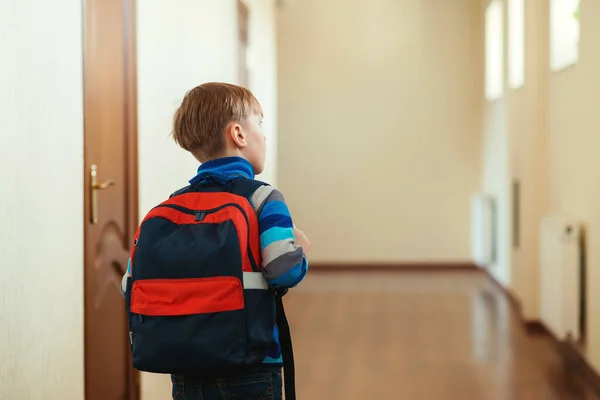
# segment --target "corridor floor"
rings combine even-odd
[[[311,271],[305,281],[285,298],[294,340],[298,398],[313,400],[464,400],[599,400],[580,384],[574,386],[565,379],[563,366],[549,339],[541,335],[527,335],[508,299],[482,272],[333,272]]]

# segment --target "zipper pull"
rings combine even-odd
[[[206,213],[203,211],[197,211],[195,215],[195,221],[203,221]]]

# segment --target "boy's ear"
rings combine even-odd
[[[238,148],[243,148],[248,146],[244,132],[241,125],[236,123],[234,123],[230,125],[228,132],[232,140]]]

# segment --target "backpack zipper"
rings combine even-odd
[[[155,207],[155,208],[164,207],[171,208],[186,214],[193,215],[195,216],[195,221],[203,221],[207,214],[214,213],[223,209],[227,207],[231,206],[235,207],[240,210],[244,217],[246,221],[247,225],[247,238],[248,236],[247,250],[252,269],[256,272],[259,272],[257,264],[253,256],[250,245],[250,224],[249,219],[244,209],[239,204],[233,203],[227,203],[218,207],[206,210],[195,210],[185,207],[174,204],[162,204]]]

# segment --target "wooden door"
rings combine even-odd
[[[137,221],[137,180],[136,135],[137,127],[135,41],[135,0],[84,0],[84,96],[85,152],[84,157],[85,179],[85,370],[86,400],[121,400],[137,398],[137,375],[131,367],[126,314],[119,288],[121,277],[126,270],[129,251]]]

